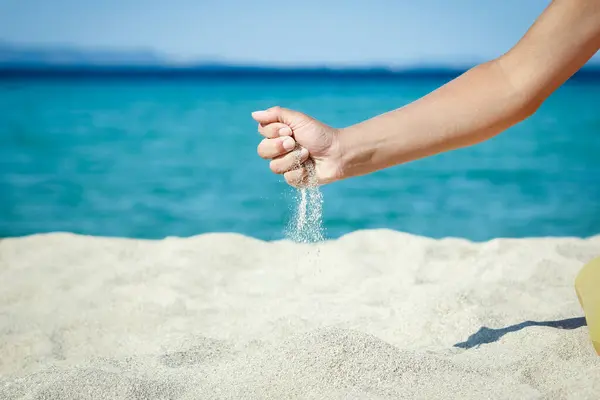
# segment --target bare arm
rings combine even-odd
[[[490,138],[531,115],[545,99],[588,61],[600,47],[600,0],[555,0],[544,12],[521,40],[507,53],[495,60],[478,66],[426,96],[404,107],[341,130],[337,145],[342,158],[339,179],[360,175],[427,156],[477,143]]]

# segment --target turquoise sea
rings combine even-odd
[[[249,112],[277,104],[301,110],[337,127],[345,126],[406,104],[445,83],[443,78],[338,79],[334,77],[284,77],[232,79],[215,77],[176,79],[6,79],[0,81],[0,237],[7,237],[54,231],[65,231],[93,235],[151,238],[194,235],[206,232],[237,232],[266,240],[282,238],[293,206],[293,192],[254,152],[260,139]],[[497,237],[560,236],[588,236],[600,233],[600,82],[569,82],[547,101],[536,115],[487,143],[403,165],[374,174],[324,186],[324,225],[329,239],[364,228],[387,228],[434,237],[457,236],[479,241]]]

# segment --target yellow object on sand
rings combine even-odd
[[[599,356],[600,354],[600,258],[596,258],[584,266],[577,277],[575,282],[575,286],[578,297],[585,314],[593,345]]]

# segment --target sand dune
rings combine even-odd
[[[457,239],[436,240],[382,230],[357,232],[319,245],[302,245],[284,241],[269,243],[233,234],[209,234],[186,239],[172,238],[156,241],[87,237],[63,233],[0,240],[0,399],[305,399],[598,399],[600,395],[600,358],[594,353],[573,287],[574,278],[582,265],[600,253],[600,237],[584,238],[501,239],[479,244]]]

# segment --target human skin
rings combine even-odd
[[[443,152],[476,144],[489,139],[532,115],[545,100],[552,93],[587,62],[600,48],[600,0],[554,0],[513,48],[498,58],[475,67],[436,90],[408,105],[349,127],[339,129],[326,125],[303,113],[279,107],[252,113],[252,117],[259,123],[258,131],[266,138],[259,144],[257,151],[262,158],[269,159],[272,172],[283,174],[288,183],[295,186],[306,184],[307,168],[302,163],[310,157],[314,163],[317,184],[324,184],[368,173]]]

